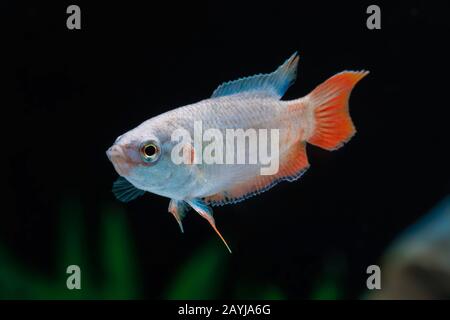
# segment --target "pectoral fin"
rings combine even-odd
[[[129,181],[122,177],[119,177],[113,184],[112,191],[116,198],[121,201],[124,202],[128,202],[135,199],[140,196],[141,196],[146,192],[143,190],[141,190],[132,185]]]
[[[230,253],[232,253],[232,252],[226,241],[218,230],[215,224],[215,220],[213,216],[213,212],[211,208],[202,200],[198,199],[195,199],[191,200],[187,200],[186,202],[198,213],[209,222],[212,227],[219,236],[226,246]]]

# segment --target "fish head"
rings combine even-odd
[[[118,137],[112,146],[106,152],[107,156],[112,163],[115,169],[119,175],[125,178],[131,183],[138,188],[146,191],[153,192],[165,185],[176,169],[170,159],[170,155],[171,145],[170,136],[159,130],[153,130],[148,126],[138,127]]]

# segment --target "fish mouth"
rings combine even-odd
[[[124,176],[128,175],[129,172],[131,168],[130,164],[127,157],[124,152],[123,148],[119,145],[113,145],[113,146],[109,148],[106,152],[106,154],[108,158],[112,163],[115,169],[118,173],[119,175]]]

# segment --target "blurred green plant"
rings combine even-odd
[[[338,255],[332,255],[327,258],[323,264],[323,269],[311,293],[310,299],[315,300],[332,300],[343,299],[344,295],[342,282],[345,275],[346,266],[346,262],[344,256]]]
[[[189,259],[181,266],[180,270],[174,277],[165,295],[165,299],[178,300],[189,299],[193,300],[202,299],[216,299],[222,297],[224,287],[229,266],[230,256],[227,251],[217,247],[217,241],[211,240],[202,247]],[[281,291],[276,287],[271,285],[251,284],[243,282],[239,282],[236,289],[234,290],[232,298],[237,299],[252,299],[277,300],[285,298]]]
[[[240,284],[235,292],[235,298],[238,299],[262,300],[282,300],[286,299],[286,298],[280,289],[275,286],[271,285],[251,284],[253,285],[244,284]]]
[[[92,272],[92,265],[86,255],[87,251],[82,221],[82,211],[81,204],[75,200],[66,200],[62,202],[61,213],[60,239],[58,249],[57,266],[58,274],[52,277],[44,276],[34,269],[26,267],[11,256],[4,247],[0,245],[0,299],[130,299],[137,298],[140,294],[137,269],[135,264],[136,258],[124,213],[121,209],[114,206],[107,207],[102,210],[101,241],[100,250],[102,254],[102,281],[93,281],[95,276]],[[66,280],[69,275],[65,272],[68,265],[78,265],[81,269],[81,290],[69,290],[66,286]]]
[[[218,250],[215,242],[211,241],[205,244],[198,252],[183,265],[165,294],[165,298],[170,299],[213,299],[218,298],[224,279],[227,267],[225,255],[229,253],[224,250]]]
[[[0,245],[0,299],[133,299],[142,297],[142,289],[140,285],[140,275],[136,264],[138,260],[127,223],[125,213],[121,208],[111,204],[104,207],[101,211],[101,221],[98,248],[86,241],[85,226],[83,222],[83,209],[80,202],[74,199],[68,199],[62,202],[60,213],[59,241],[57,243],[56,274],[48,276],[31,267],[26,266],[10,254],[6,248]],[[223,297],[230,257],[228,252],[219,248],[215,239],[204,244],[178,268],[162,297],[168,299],[214,299]],[[232,290],[233,299],[262,299],[269,300],[286,299],[279,288],[270,284],[258,284],[239,281]],[[69,265],[78,265],[81,270],[81,290],[69,290],[66,285],[67,276],[66,270]],[[315,294],[315,298],[328,297],[338,297],[330,283],[326,282],[330,287],[323,287]],[[95,259],[99,259],[99,269],[95,268]],[[100,252],[97,258],[96,251]]]

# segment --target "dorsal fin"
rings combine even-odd
[[[253,92],[279,99],[283,96],[291,84],[295,81],[297,72],[298,58],[297,51],[290,58],[275,71],[269,74],[260,74],[248,77],[238,79],[238,80],[226,82],[219,86],[212,95],[212,98],[231,95],[244,92]]]

